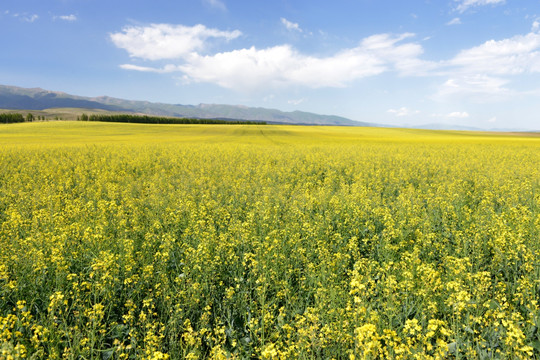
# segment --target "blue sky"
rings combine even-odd
[[[149,1],[129,0],[3,0],[0,4],[0,84],[42,88],[86,96],[105,95],[128,99],[180,104],[223,103],[340,115],[356,120],[396,125],[415,125],[435,123],[491,128],[540,129],[540,0],[444,0],[404,1],[366,0],[307,1],[159,0]]]

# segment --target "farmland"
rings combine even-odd
[[[241,125],[156,125],[71,122],[47,122],[0,125],[0,359],[23,358],[80,359],[245,359],[340,359],[479,358],[524,359],[540,357],[540,138],[534,134],[506,134],[371,128]]]

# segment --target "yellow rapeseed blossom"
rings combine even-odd
[[[534,134],[506,134],[341,127],[110,124],[63,122],[0,125],[0,359],[62,359],[404,359],[539,359],[540,308],[538,301],[540,258],[540,138]]]

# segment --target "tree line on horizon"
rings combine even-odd
[[[95,115],[97,114],[88,115],[83,113],[77,120],[84,121],[109,122],[130,123],[153,124],[249,124],[268,124],[264,121],[234,120],[212,119],[188,118],[181,118],[163,117],[143,115],[117,114],[103,115],[105,114]],[[0,113],[0,123],[13,123],[32,122],[36,120],[46,120],[45,116],[35,116],[31,113],[29,113],[25,116],[20,113]],[[54,120],[63,120],[60,118],[55,116]]]
[[[31,122],[35,120],[34,114],[28,113],[26,117],[19,113],[0,113],[0,123],[12,123]]]
[[[263,121],[233,120],[211,119],[189,118],[181,118],[163,117],[143,115],[117,114],[111,115],[95,115],[97,114],[90,115],[82,114],[80,120],[83,121],[116,122],[125,123],[161,124],[267,124]]]

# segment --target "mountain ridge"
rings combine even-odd
[[[249,107],[242,105],[210,104],[201,103],[196,105],[171,104],[147,101],[127,100],[108,96],[86,97],[68,94],[64,92],[47,90],[40,88],[26,88],[14,86],[0,85],[0,108],[14,110],[41,110],[55,108],[71,108],[94,109],[161,116],[203,118],[216,118],[261,121],[272,123],[314,125],[365,126],[378,126],[371,123],[357,121],[334,115],[324,115],[296,110],[289,112],[273,109],[258,107]]]
[[[513,132],[537,133],[540,129],[506,128],[483,128],[453,124],[437,123],[427,123],[419,125],[389,125],[357,121],[334,115],[324,115],[296,110],[288,112],[279,110],[260,107],[250,107],[243,105],[211,104],[201,103],[197,105],[171,104],[156,102],[123,99],[107,96],[87,97],[69,94],[64,92],[47,90],[39,87],[25,88],[16,86],[0,85],[0,109],[13,110],[52,110],[62,108],[79,109],[83,112],[93,111],[100,113],[104,111],[145,115],[192,118],[229,120],[262,121],[272,124],[319,125],[352,126],[393,127],[401,127],[417,129],[438,130]]]

